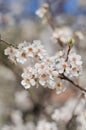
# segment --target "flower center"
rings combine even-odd
[[[76,59],[74,56],[72,59],[75,63]]]
[[[25,58],[26,57],[26,53],[24,52],[20,55]]]
[[[46,74],[42,74],[41,76],[42,78],[46,78]]]
[[[44,69],[45,66],[42,64],[41,67],[41,69]]]
[[[67,66],[66,64],[65,64],[62,65],[65,70]]]
[[[29,53],[30,52],[33,52],[33,48],[28,48]]]
[[[29,83],[30,81],[30,79],[28,78],[24,80],[26,81],[24,82]]]
[[[73,67],[72,70],[75,71],[78,69],[75,67]]]
[[[61,88],[61,83],[59,82],[57,83],[56,84],[56,88]]]
[[[11,47],[10,49],[10,53],[13,53],[13,49]]]

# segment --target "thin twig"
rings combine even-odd
[[[51,19],[52,19],[50,15],[49,17],[49,14],[44,15],[46,16],[47,22],[52,30],[54,31],[55,29],[54,25]]]
[[[62,79],[69,81],[71,83],[77,88],[86,93],[86,89],[82,88],[81,86],[77,84],[73,81],[64,75],[63,75]]]
[[[80,94],[80,97],[79,97],[77,102],[72,112],[72,116],[70,120],[68,122],[66,126],[67,129],[69,129],[71,123],[76,116],[75,113],[75,111],[80,101],[84,95],[82,94],[84,93]]]
[[[52,20],[52,15],[51,4],[50,0],[47,0],[48,6],[49,4],[48,13],[46,14],[46,18],[49,25],[54,32],[55,28],[55,27]]]
[[[0,42],[2,42],[9,46],[11,46],[17,49],[17,45],[16,47],[15,45],[8,42],[0,38]]]
[[[71,48],[72,47],[68,46],[69,47],[67,52],[67,56],[65,61],[68,61],[68,58]]]

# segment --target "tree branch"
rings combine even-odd
[[[63,75],[62,79],[63,79],[70,82],[72,84],[77,88],[86,93],[86,89],[82,88],[81,86],[77,84],[73,81],[64,75]]]
[[[17,49],[17,46],[6,41],[2,39],[1,40],[1,35],[0,38],[0,42],[2,42],[9,46],[11,46]]]
[[[77,117],[77,115],[75,115],[75,109],[76,111],[78,104],[79,106],[80,101],[84,96],[84,94],[82,92],[81,95],[80,95],[76,104],[72,112],[72,116],[70,120],[68,122],[66,126],[66,127],[68,130],[70,126],[73,120],[73,119]]]

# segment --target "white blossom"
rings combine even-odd
[[[70,64],[73,65],[79,66],[82,65],[81,56],[76,54],[75,52],[71,53],[70,53],[68,57]]]
[[[27,53],[23,50],[21,50],[16,53],[16,58],[17,62],[24,64],[27,60]]]
[[[84,38],[83,34],[79,31],[76,31],[74,34],[75,38],[82,40],[84,39]]]
[[[43,18],[47,12],[49,5],[46,3],[36,11],[36,15],[37,15],[41,18]]]
[[[4,50],[4,54],[7,55],[8,55],[8,57],[12,62],[16,63],[16,59],[15,54],[16,56],[17,51],[14,47],[10,46],[12,47],[8,47]]]
[[[31,86],[35,86],[36,82],[35,84],[35,80],[29,77],[24,77],[24,78],[21,82],[21,83],[25,88],[26,89],[30,88]]]
[[[64,27],[60,28],[56,28],[52,35],[52,36],[51,40],[55,43],[60,42],[66,44],[67,44],[71,37],[73,38],[73,34],[72,30],[68,27]]]
[[[66,57],[65,50],[57,52],[54,56],[49,56],[47,52],[44,48],[44,47],[39,40],[36,40],[32,42],[32,44],[28,42],[21,43],[19,44],[17,49],[10,47],[5,50],[5,55],[8,55],[9,59],[15,58],[15,60],[16,62],[24,64],[27,60],[29,68],[28,66],[24,69],[24,73],[22,75],[23,81],[22,79],[21,84],[27,89],[28,89],[33,86],[37,87],[41,85],[41,86],[50,88],[51,89],[56,89],[56,93],[60,93],[65,91],[66,89],[66,88],[63,84],[64,81],[60,79],[60,76],[64,74],[66,76],[70,77],[70,78],[74,77],[78,77],[81,74],[82,70],[82,63],[81,56],[76,54],[75,49],[73,52],[72,49]],[[62,33],[64,32],[59,32],[60,35],[64,34]]]
[[[55,122],[49,122],[45,120],[40,121],[38,122],[36,130],[58,130],[58,128]]]

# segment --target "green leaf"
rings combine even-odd
[[[73,42],[72,38],[71,38],[68,43],[68,44],[71,48],[73,46]]]

